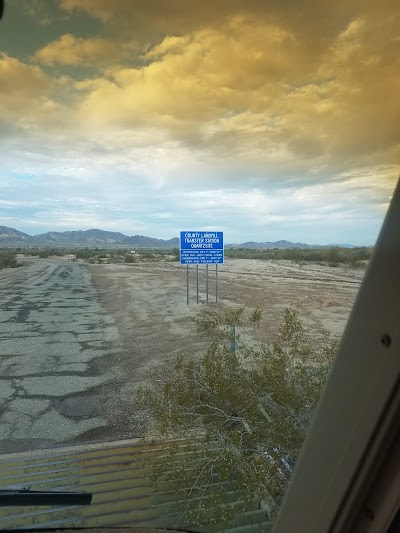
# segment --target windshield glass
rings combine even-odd
[[[0,489],[90,492],[92,504],[38,508],[9,506],[0,509],[0,528],[109,526],[178,527],[199,531],[269,530],[274,522],[368,263],[395,185],[398,155],[399,16],[387,1],[371,7],[353,1],[328,4],[250,1],[228,2],[134,1],[7,1],[0,25],[0,443]]]

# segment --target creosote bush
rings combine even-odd
[[[15,268],[22,265],[18,262],[16,258],[16,254],[8,251],[0,251],[0,270],[4,268]]]
[[[226,311],[207,308],[196,321],[197,332],[211,340],[206,353],[197,360],[187,357],[178,357],[169,378],[157,388],[139,388],[135,401],[136,408],[142,412],[144,429],[150,435],[166,442],[166,451],[162,458],[152,462],[151,477],[158,484],[162,483],[181,494],[179,509],[184,523],[202,524],[219,522],[228,523],[247,510],[264,506],[271,520],[280,504],[324,384],[336,349],[337,341],[325,333],[311,342],[296,311],[288,308],[284,310],[276,341],[270,344],[239,341],[238,332],[245,332],[245,340],[262,319],[261,311],[257,309],[250,314],[243,308]]]

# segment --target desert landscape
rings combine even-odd
[[[186,268],[175,261],[141,261],[131,264],[91,264],[62,258],[28,259],[22,268],[1,270],[0,275],[0,289],[2,300],[0,315],[1,363],[0,397],[1,403],[0,428],[0,453],[29,450],[62,443],[71,443],[130,438],[139,436],[138,421],[132,405],[136,387],[162,380],[169,372],[177,355],[195,357],[207,349],[207,340],[198,335],[193,320],[207,306],[205,266],[199,266],[199,304],[196,291],[196,266],[189,268],[190,302],[186,303]],[[215,292],[215,266],[209,266],[209,289],[208,306],[222,309],[243,306],[250,310],[258,308],[263,312],[261,327],[252,333],[259,341],[270,342],[276,334],[283,308],[292,306],[297,310],[309,334],[314,335],[325,329],[339,337],[343,331],[365,271],[348,267],[332,267],[311,263],[299,265],[292,261],[228,259],[218,268],[218,304]]]

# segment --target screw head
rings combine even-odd
[[[391,345],[392,341],[391,336],[387,334],[383,334],[381,337],[381,344],[386,347],[389,347]]]
[[[373,520],[374,522],[374,513],[370,507],[369,506],[365,506],[364,509],[364,514],[367,519],[372,522]]]

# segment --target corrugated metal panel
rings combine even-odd
[[[94,493],[91,506],[61,507],[0,507],[0,529],[20,529],[27,530],[37,528],[128,526],[161,528],[177,526],[179,519],[174,508],[179,497],[168,483],[163,483],[153,487],[147,476],[149,472],[148,459],[163,453],[164,446],[157,442],[134,441],[121,443],[105,444],[90,447],[81,446],[48,450],[0,457],[0,488],[4,489],[16,485],[30,486],[33,490],[55,489],[60,490],[84,490]],[[243,514],[229,530],[219,526],[213,526],[200,528],[181,523],[180,526],[197,531],[215,533],[223,530],[236,533],[269,532],[269,527],[266,522],[266,513],[262,509]],[[238,495],[232,492],[232,503],[238,499]]]

